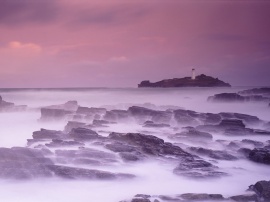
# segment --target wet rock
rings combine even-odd
[[[42,130],[33,132],[33,136],[32,134],[33,139],[43,140],[52,139],[61,139],[66,138],[66,136],[63,132],[54,130],[40,129]]]
[[[213,96],[208,97],[207,101],[222,102],[243,102],[245,101],[245,97],[240,95],[236,93],[219,93],[221,94],[216,94]]]
[[[199,115],[200,114],[194,111],[188,110],[184,110],[180,109],[178,110],[174,110],[174,118],[177,123],[181,125],[187,125],[185,124],[192,125],[198,125],[199,123],[200,122],[196,119]]]
[[[246,139],[242,139],[244,140],[240,141],[246,144],[250,144],[256,147],[263,147],[264,144],[261,142],[253,140]]]
[[[179,164],[173,171],[175,174],[193,178],[209,178],[218,177],[226,175],[226,173],[217,171],[218,167],[214,166],[210,163],[200,159],[194,159],[193,157],[189,157],[189,158],[182,159]]]
[[[101,136],[100,136],[94,131],[90,129],[84,128],[74,128],[74,130],[73,128],[69,134],[69,137],[75,139],[73,140],[85,141],[101,138],[103,137]]]
[[[255,148],[257,149],[253,149],[249,154],[249,159],[255,162],[266,164],[270,165],[270,151],[269,149],[261,148]]]
[[[191,156],[190,154],[182,150],[181,148],[170,143],[165,142],[161,139],[151,135],[146,135],[138,133],[130,133],[124,134],[116,133],[112,133],[109,135],[109,139],[120,142],[124,145],[135,146],[137,151],[143,154],[150,155],[158,156],[162,156],[169,155],[177,157],[182,157]]]
[[[237,160],[237,157],[234,156],[225,151],[218,150],[204,149],[206,148],[196,147],[190,147],[189,150],[196,153],[196,154],[201,155],[205,155],[211,158],[221,160]]]
[[[185,127],[186,131],[184,131],[180,133],[177,133],[171,137],[174,138],[188,138],[203,139],[207,139],[211,140],[213,137],[210,133],[204,132],[199,131],[192,127]]]
[[[220,194],[212,194],[200,193],[202,194],[198,193],[199,194],[191,193],[188,193],[180,195],[181,198],[188,201],[222,201],[226,199]]]
[[[247,202],[249,201],[251,202],[258,201],[258,198],[256,194],[247,194],[243,195],[238,195],[230,197],[228,198],[234,201],[238,201],[242,202],[247,201]]]
[[[71,167],[55,165],[49,165],[48,167],[56,176],[67,179],[92,179],[106,180],[123,179],[134,178],[135,176],[130,174],[118,173],[112,173],[110,172],[97,170],[80,168]]]
[[[79,147],[83,146],[86,144],[76,141],[65,141],[57,139],[53,139],[51,143],[45,144],[47,147],[53,147],[51,148],[58,147],[75,147],[73,146]]]
[[[133,202],[152,202],[148,199],[144,198],[134,198],[130,201]]]
[[[64,129],[65,132],[70,132],[72,129],[82,127],[86,125],[85,123],[74,121],[68,121],[68,122]]]
[[[258,195],[260,199],[260,201],[270,201],[270,181],[258,181],[256,184],[251,186],[251,190],[252,188]]]
[[[78,107],[77,111],[76,112],[77,114],[92,115],[93,115],[93,116],[97,114],[100,115],[104,115],[106,113],[106,109],[104,108],[96,108],[90,107],[92,108],[84,107],[80,107],[82,106]]]
[[[145,156],[138,152],[120,152],[119,154],[121,158],[125,161],[138,161],[143,159],[144,157]]]
[[[237,152],[245,156],[245,157],[249,157],[249,155],[251,151],[251,149],[247,148],[240,148]]]
[[[49,159],[44,157],[42,153],[38,150],[26,148],[19,147],[15,147],[10,149],[8,148],[0,148],[0,178],[5,179],[16,179],[14,180],[30,179],[40,177],[50,177],[52,176],[52,172],[47,168],[47,165],[50,165],[54,163]]]
[[[72,114],[77,110],[78,106],[78,105],[77,101],[69,101],[65,103],[64,104],[48,106],[49,107],[42,107],[41,110],[41,116],[40,120],[45,121],[61,120],[67,118],[67,116]]]
[[[270,97],[270,88],[265,87],[263,88],[257,88],[245,90],[238,92],[239,94],[244,95],[262,95],[266,97]]]
[[[110,110],[112,111],[107,111],[103,118],[104,118],[104,120],[116,122],[123,122],[123,121],[125,122],[129,120],[130,120],[130,118],[129,113],[125,110]]]
[[[130,115],[136,119],[137,121],[141,123],[145,121],[150,120],[154,122],[155,123],[160,123],[167,124],[171,121],[173,113],[170,111],[158,111],[150,109],[144,107],[136,106],[131,106],[133,107],[129,107],[128,111]]]
[[[143,127],[152,128],[167,128],[171,126],[168,124],[164,124],[150,123],[146,123],[146,125],[145,123]]]
[[[128,145],[123,144],[119,142],[115,142],[110,144],[105,145],[106,148],[114,152],[132,152],[136,150],[136,147]]]
[[[116,159],[116,155],[111,153],[106,152],[94,149],[86,148],[81,148],[83,149],[71,150],[56,150],[55,153],[57,157],[59,157],[67,159],[68,161],[72,161],[76,159],[81,159],[79,158],[85,159],[98,160],[99,162],[110,163],[118,161]]]

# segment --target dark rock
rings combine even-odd
[[[120,152],[119,154],[121,158],[125,161],[138,161],[144,158],[144,156],[138,152],[132,152],[134,153],[128,152]]]
[[[236,160],[238,159],[234,156],[226,152],[227,151],[215,150],[207,149],[199,147],[190,147],[189,150],[196,153],[196,154],[201,155],[205,155],[211,158],[221,160]]]
[[[270,201],[270,181],[259,181],[254,185],[253,184],[252,189],[259,195],[260,199],[263,199],[260,201]]]
[[[160,81],[153,83],[152,83],[149,81],[143,81],[137,86],[140,87],[160,87],[164,88],[169,87],[230,87],[231,85],[222,81],[217,78],[215,78],[202,74],[198,76],[197,75],[196,79],[192,80],[191,77],[179,78],[169,79]]]
[[[33,139],[43,140],[46,139],[60,139],[65,138],[65,134],[63,132],[59,131],[52,130],[40,129],[42,130],[33,132]]]
[[[184,157],[191,156],[190,154],[184,151],[179,147],[171,144],[172,143],[163,142],[165,141],[161,139],[151,135],[145,135],[137,133],[130,133],[124,134],[116,133],[112,133],[109,135],[109,139],[117,141],[119,141],[124,144],[126,144],[130,146],[135,146],[137,151],[144,154],[149,155],[159,156],[170,155],[177,157]]]
[[[256,147],[263,147],[264,144],[261,142],[253,140],[245,139],[244,138],[241,142],[248,144],[250,144]]]
[[[136,150],[136,147],[128,145],[125,145],[119,142],[115,142],[110,144],[105,145],[106,148],[114,152],[132,152]]]
[[[240,95],[236,93],[219,93],[221,94],[216,94],[213,96],[208,97],[207,101],[222,102],[242,102],[246,101],[245,97]]]
[[[71,147],[78,146],[76,147],[84,146],[84,143],[83,143],[76,141],[65,141],[57,139],[53,139],[51,143],[45,144],[47,147]]]
[[[180,195],[182,199],[190,201],[221,201],[225,200],[224,197],[220,194],[207,194],[203,193],[199,194],[201,193],[196,194],[192,193],[188,193]]]
[[[194,111],[188,110],[184,110],[180,109],[178,110],[174,110],[174,117],[175,121],[179,124],[180,124],[198,125],[199,123],[197,119],[196,119],[199,115],[200,114]]]
[[[96,108],[90,107],[92,108],[84,107],[78,107],[77,111],[76,112],[77,114],[92,115],[98,114],[100,115],[104,115],[106,113],[106,109],[104,108]]]
[[[102,136],[100,136],[94,131],[90,129],[84,128],[74,128],[74,130],[73,128],[69,134],[69,137],[74,138],[72,139],[84,141],[91,140],[95,139],[102,138]]]
[[[244,195],[239,195],[233,196],[228,199],[230,199],[234,201],[241,201],[239,202],[249,201],[251,202],[258,201],[258,198],[256,194],[246,194]]]
[[[107,111],[105,115],[104,116],[104,120],[113,121],[113,122],[124,121],[128,121],[130,119],[128,111],[124,110],[110,110],[112,111]]]
[[[249,159],[255,162],[266,164],[270,165],[270,150],[262,148],[255,148],[257,149],[253,149],[249,154]]]
[[[129,107],[128,111],[130,115],[140,122],[145,122],[143,121],[149,120],[153,121],[155,123],[166,123],[166,124],[170,123],[173,114],[169,111],[158,111],[150,109],[144,107],[136,106],[131,106],[133,107]]]
[[[152,202],[148,199],[144,198],[134,198],[130,201],[133,202]]]
[[[223,119],[219,125],[219,126],[223,127],[234,128],[239,128],[237,127],[241,128],[245,128],[245,126],[242,120],[234,119]]]
[[[151,123],[147,123],[146,125],[145,123],[143,127],[152,128],[166,128],[171,126],[168,124],[161,124]]]
[[[177,201],[175,202],[183,201],[181,199],[174,197],[162,195],[157,196],[164,201]]]
[[[185,129],[187,130],[180,133],[176,133],[176,134],[171,137],[173,138],[187,138],[204,139],[212,139],[213,137],[210,133],[204,132],[199,131],[192,127],[189,127]]]
[[[117,174],[105,171],[96,170],[80,168],[69,167],[63,166],[53,165],[49,165],[48,168],[55,173],[56,176],[67,179],[97,179],[104,180],[123,179],[136,177],[134,175],[128,174],[117,173]]]
[[[244,95],[262,95],[266,97],[270,97],[270,88],[265,87],[263,88],[257,88],[245,90],[238,92],[239,94]]]
[[[193,178],[206,178],[210,177],[210,178],[214,177],[218,177],[226,175],[225,173],[217,171],[217,167],[212,165],[212,164],[203,160],[197,159],[197,160],[192,157],[190,157],[188,158],[182,159],[179,164],[173,171],[175,174]]]
[[[237,152],[244,155],[245,157],[249,157],[249,155],[251,151],[251,149],[245,148],[240,148]]]
[[[140,194],[136,194],[135,197],[146,198],[150,198],[151,196],[150,195]]]
[[[87,124],[80,122],[72,121],[68,121],[68,122],[64,129],[65,132],[70,132],[73,128],[77,128],[85,126]]]
[[[109,124],[113,123],[105,120],[98,120],[94,119],[92,123],[94,125],[100,127],[104,126],[108,124]]]

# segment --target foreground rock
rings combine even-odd
[[[250,188],[255,191],[258,196],[259,196],[259,200],[262,201],[270,201],[270,181],[260,181],[255,184],[256,185],[251,185]]]
[[[270,165],[270,149],[262,148],[257,148],[250,151],[248,158],[253,161],[256,162]]]
[[[168,79],[152,83],[149,81],[142,81],[138,86],[139,88],[144,87],[160,87],[164,88],[169,87],[231,87],[231,85],[222,81],[217,78],[215,78],[201,74],[202,75],[197,76],[195,80],[191,79],[191,77],[180,78]]]

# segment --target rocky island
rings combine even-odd
[[[163,88],[172,87],[231,87],[231,85],[230,84],[220,80],[217,78],[213,78],[213,77],[202,74],[196,77],[194,76],[190,77],[178,78],[162,80],[157,82],[151,83],[149,80],[143,81],[138,85],[139,88],[144,87],[159,87]]]

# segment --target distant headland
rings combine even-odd
[[[231,87],[231,85],[230,84],[220,80],[218,78],[214,78],[210,76],[205,76],[207,75],[202,74],[198,76],[195,76],[195,71],[196,70],[192,69],[192,76],[190,77],[178,78],[162,80],[157,82],[151,83],[149,80],[143,81],[139,84],[138,85],[139,88],[144,87],[159,87],[163,88],[172,87]]]

